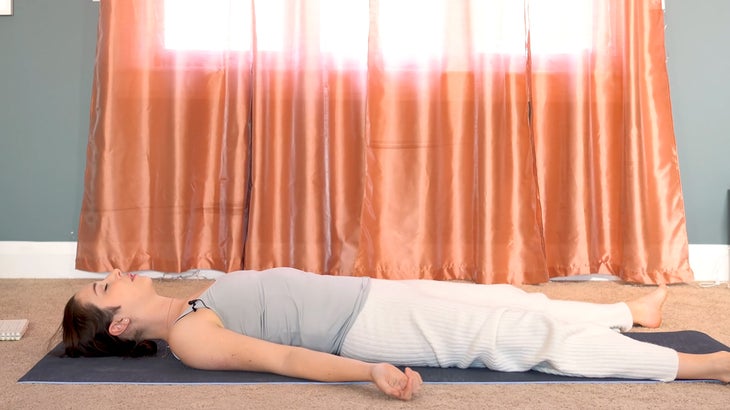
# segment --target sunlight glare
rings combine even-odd
[[[250,14],[244,12],[244,2],[227,0],[206,0],[204,4],[196,0],[165,0],[164,7],[164,44],[167,49],[176,50],[218,51],[231,50],[245,50],[250,48],[251,39],[250,30]]]
[[[379,19],[380,44],[385,61],[391,64],[410,62],[421,62],[436,58],[440,58],[444,50],[443,25],[443,18],[445,2],[441,0],[389,0],[380,2]]]
[[[378,21],[379,44],[386,62],[392,64],[416,63],[441,58],[448,54],[444,31],[446,7],[468,2],[471,8],[469,20],[474,52],[481,54],[525,54],[525,13],[523,0],[388,0],[379,2]],[[213,51],[245,51],[251,49],[252,37],[250,2],[238,0],[165,0],[165,48],[173,50]],[[528,4],[533,54],[580,53],[590,49],[592,42],[592,2],[585,0],[529,0]],[[370,2],[366,0],[319,0],[319,51],[342,63],[346,61],[366,61],[370,23]],[[262,51],[283,51],[288,17],[286,13],[295,13],[294,4],[304,8],[307,4],[288,0],[267,0],[255,2],[257,27],[257,50]]]

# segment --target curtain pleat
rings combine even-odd
[[[128,0],[101,3],[84,192],[79,230],[77,268],[90,271],[145,270],[180,272],[191,269],[237,270],[289,266],[321,274],[370,276],[392,279],[468,280],[483,283],[543,283],[552,277],[608,272],[630,282],[651,283],[690,281],[684,212],[665,63],[663,16],[660,0],[517,2],[375,0],[352,2],[293,0],[283,3],[252,0],[219,0],[185,15],[180,2]],[[584,36],[564,36],[562,46],[578,40],[578,48],[549,50],[548,31],[572,23],[590,27]],[[423,10],[422,19],[404,18],[415,6]],[[223,43],[203,43],[209,33],[222,36]],[[546,18],[546,6],[565,11]],[[208,31],[194,25],[213,22]]]
[[[677,155],[671,118],[670,96],[665,65],[663,13],[660,2],[637,1],[595,2],[598,15],[605,18],[596,20],[591,54],[545,58],[534,55],[531,76],[534,113],[533,117],[548,269],[551,277],[588,273],[610,273],[630,282],[681,282],[693,280],[687,257],[687,240]]]
[[[101,2],[95,74],[92,94],[90,130],[76,267],[91,271],[108,271],[114,268],[179,272],[195,267],[229,271],[241,268],[243,256],[247,169],[249,144],[247,130],[250,87],[250,55],[231,53],[203,56],[167,53],[159,48],[162,29],[163,2]]]

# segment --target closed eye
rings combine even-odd
[[[105,293],[106,292],[108,288],[108,284],[105,284],[104,289]]]

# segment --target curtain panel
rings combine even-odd
[[[143,270],[182,272],[190,269],[239,270],[286,266],[331,275],[363,275],[392,279],[468,280],[483,283],[542,283],[553,277],[606,272],[636,283],[672,283],[693,280],[688,263],[685,220],[665,63],[663,14],[660,1],[448,1],[216,0],[197,7],[193,1],[101,1],[84,193],[79,230],[77,268],[90,271]],[[422,18],[409,17],[418,6]]]

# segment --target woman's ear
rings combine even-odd
[[[128,327],[130,323],[130,319],[126,317],[115,320],[113,320],[109,326],[108,332],[113,336],[118,336],[125,332]]]

